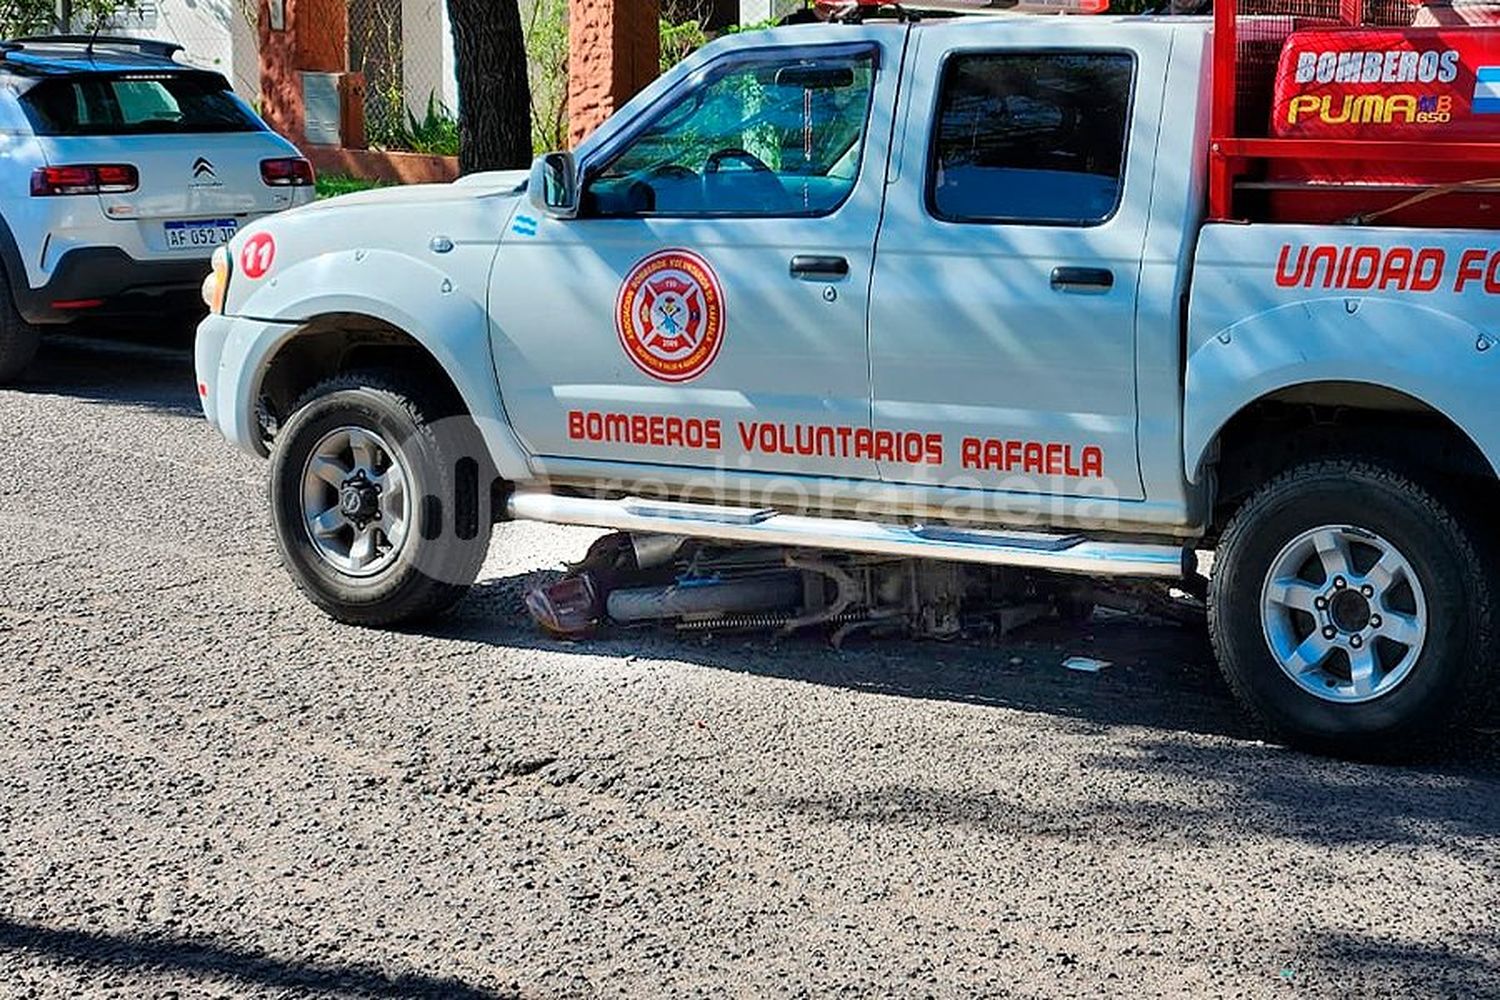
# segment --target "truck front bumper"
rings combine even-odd
[[[257,414],[261,380],[277,347],[295,332],[296,324],[210,314],[198,325],[194,348],[197,389],[205,417],[230,441],[242,450],[262,458],[269,453]]]

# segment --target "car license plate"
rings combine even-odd
[[[237,222],[233,219],[217,219],[213,220],[176,221],[164,223],[164,228],[166,244],[169,249],[190,249],[209,248],[228,242],[237,232]]]

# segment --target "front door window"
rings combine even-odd
[[[775,58],[725,67],[675,101],[586,184],[584,210],[591,216],[662,216],[815,217],[831,213],[846,200],[855,185],[873,86],[873,58],[869,52],[853,56],[804,59]]]

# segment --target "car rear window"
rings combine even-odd
[[[129,73],[112,75],[98,74],[43,79],[23,94],[20,100],[37,133],[43,135],[113,135],[259,131],[263,127],[253,113],[230,89],[222,77],[209,73]]]

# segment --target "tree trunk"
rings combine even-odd
[[[525,168],[532,160],[529,83],[518,0],[447,0],[453,36],[458,90],[460,141],[460,171],[465,174],[483,170]]]

